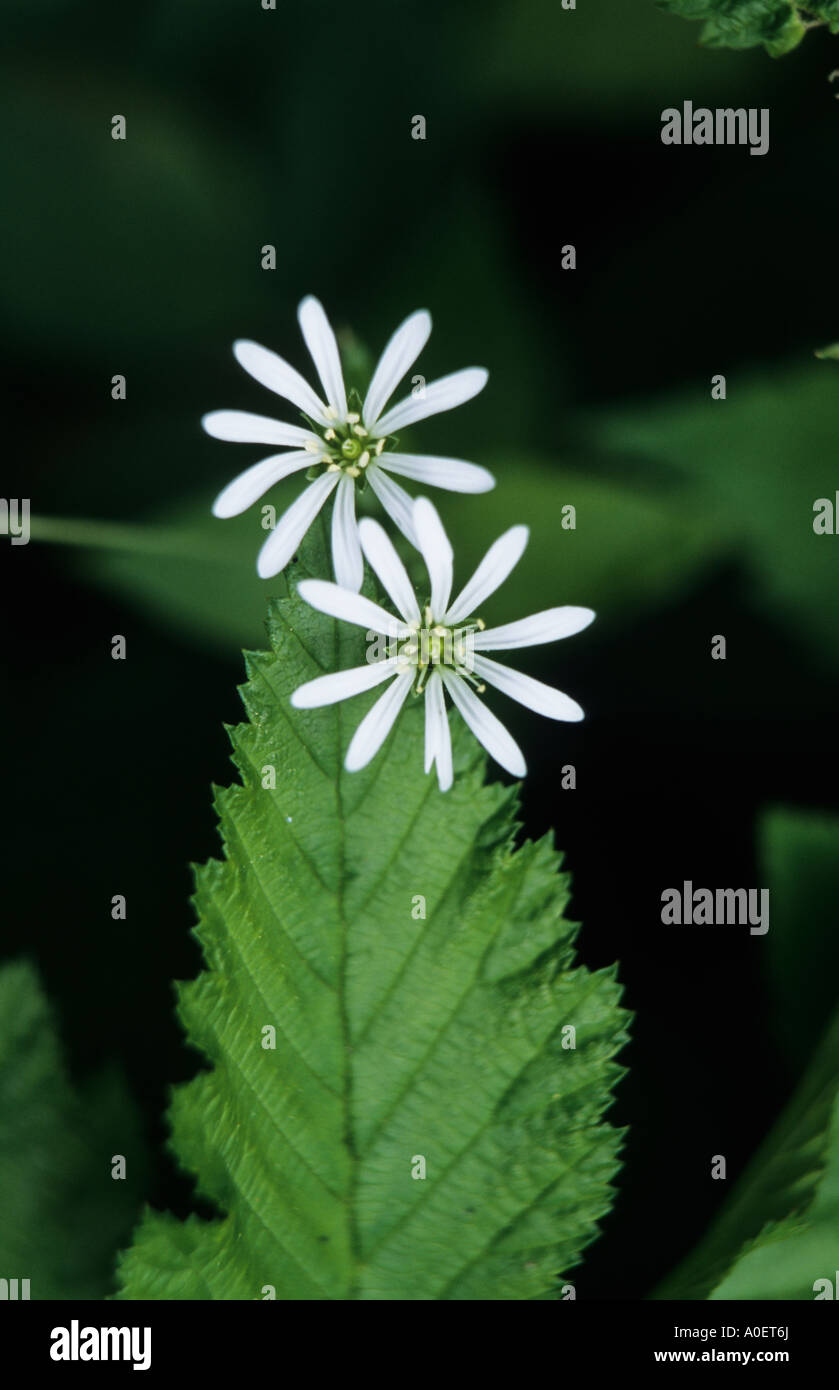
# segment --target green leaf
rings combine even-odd
[[[464,729],[455,730],[456,787],[443,796],[422,768],[422,710],[410,705],[377,759],[359,774],[345,774],[341,764],[351,731],[377,693],[320,710],[296,712],[288,703],[292,690],[313,675],[364,662],[365,635],[314,612],[295,596],[272,604],[269,621],[271,653],[249,653],[243,698],[250,721],[229,731],[242,782],[215,795],[226,856],[197,870],[197,933],[209,968],[179,991],[179,1012],[190,1040],[212,1066],[174,1094],[173,1149],[223,1216],[210,1222],[148,1213],[121,1265],[123,1299],[261,1299],[269,1285],[282,1300],[527,1299],[555,1295],[609,1207],[621,1135],[601,1120],[622,1068],[612,1059],[626,1039],[614,968],[592,973],[573,964],[576,926],[565,918],[570,883],[548,838],[514,849],[516,792],[483,780],[483,761]],[[289,578],[324,572],[325,552],[313,535]],[[576,1027],[576,1048],[563,1047],[564,1026]],[[276,789],[263,788],[268,766],[276,767]]]
[[[137,1118],[114,1069],[101,1073],[78,1096],[68,1083],[53,1022],[34,969],[27,962],[13,962],[0,969],[0,1148],[0,1189],[3,1205],[0,1227],[0,1277],[29,1279],[31,1299],[103,1298],[111,1286],[115,1255],[136,1217],[145,1168]],[[125,1179],[112,1178],[112,1158],[118,1153],[126,1157]]]
[[[742,49],[763,45],[771,57],[781,56],[797,46],[806,34],[806,24],[792,0],[656,0],[659,7],[667,12],[704,23],[699,40],[708,46]],[[806,6],[813,13],[818,9],[818,0]]]
[[[660,1298],[813,1299],[813,1281],[833,1274],[839,1242],[839,1012],[835,1012],[795,1096],[743,1174],[731,1196],[697,1248],[653,1296]],[[810,920],[811,909],[823,899],[817,910],[826,918],[839,890],[839,827],[818,817],[777,810],[763,821],[761,858],[768,867],[772,921],[768,938],[779,937],[784,945],[776,952],[775,969],[797,954],[806,965],[793,963],[793,976],[786,986],[786,1007],[799,988],[803,995],[799,1009],[784,1021],[789,1033],[806,1011],[814,977],[826,968]],[[836,1005],[835,970],[828,978]]]
[[[706,564],[722,552],[728,538],[676,498],[636,483],[630,486],[591,475],[572,459],[557,470],[538,460],[520,457],[514,465],[506,458],[493,463],[499,485],[475,506],[474,498],[453,493],[446,498],[445,524],[465,575],[512,520],[531,525],[531,539],[523,560],[498,595],[494,618],[500,622],[519,618],[532,607],[533,592],[555,595],[558,601],[594,607],[603,623],[624,621],[626,617],[673,600]],[[255,570],[256,555],[267,534],[261,527],[262,503],[273,503],[279,516],[296,494],[281,484],[245,515],[221,522],[210,514],[211,489],[173,506],[145,525],[88,522],[72,518],[31,517],[32,538],[73,546],[78,571],[91,582],[133,603],[161,625],[176,630],[190,641],[224,650],[260,641],[266,597],[282,587],[281,580],[260,581]],[[570,503],[576,508],[576,530],[562,528],[562,506]],[[406,564],[416,564],[416,552],[403,547]],[[505,481],[514,485],[514,509]]]
[[[815,501],[825,498],[832,502],[836,493],[835,455],[837,386],[835,375],[814,362],[796,370],[769,369],[727,378],[727,400],[712,400],[707,380],[664,401],[650,401],[629,410],[602,412],[589,420],[590,438],[613,456],[616,468],[648,469],[673,505],[726,548],[731,559],[750,573],[755,590],[770,620],[787,624],[798,640],[807,640],[820,661],[834,665],[839,661],[839,541],[834,535],[814,533]]]
[[[734,1298],[812,1298],[812,1280],[829,1271],[814,1264],[794,1265],[787,1253],[794,1248],[836,1252],[839,1235],[839,1209],[837,1183],[839,1176],[839,1018],[838,1014],[792,1102],[746,1169],[727,1203],[696,1249],[653,1295],[661,1299]],[[768,1283],[761,1252],[767,1252],[776,1269]],[[786,1244],[783,1252],[775,1248],[778,1242]]]
[[[839,816],[779,807],[764,813],[759,824],[758,851],[763,882],[771,886],[771,928],[766,939],[768,975],[779,1042],[791,1062],[799,1071],[809,1059],[837,1005],[839,971],[839,942],[836,931],[836,900],[839,895]]]
[[[205,342],[213,340],[233,316],[247,314],[255,323],[265,310],[257,247],[248,255],[253,226],[269,216],[265,188],[256,163],[252,138],[231,146],[229,127],[215,130],[164,82],[154,85],[153,63],[147,60],[122,73],[115,91],[111,67],[86,44],[72,62],[75,81],[67,88],[60,77],[68,55],[44,43],[37,53],[8,54],[0,72],[0,120],[6,136],[0,147],[0,177],[7,198],[20,214],[7,222],[6,257],[17,269],[0,284],[0,306],[19,347],[49,362],[70,358],[76,371],[91,363],[98,374],[103,349],[114,355],[114,370],[140,376],[143,354],[154,351],[156,361],[179,362],[186,343],[194,344],[198,320]],[[118,112],[127,118],[127,139],[111,139],[111,117]],[[61,236],[55,235],[56,209],[61,208]]]
[[[839,33],[839,0],[808,0],[803,7],[810,15],[825,22],[831,33]]]
[[[824,360],[839,360],[839,343],[834,343],[815,351],[814,355],[819,359]]]

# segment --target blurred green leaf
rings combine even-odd
[[[518,0],[517,5],[499,4],[486,11],[477,36],[473,22],[470,42],[479,44],[480,62],[463,62],[464,79],[473,83],[474,101],[497,106],[499,100],[524,113],[572,113],[576,121],[584,111],[586,122],[597,125],[612,121],[619,110],[624,128],[628,119],[648,123],[653,110],[657,126],[659,109],[672,103],[674,79],[687,91],[701,81],[705,101],[726,94],[732,73],[725,61],[710,62],[708,53],[686,40],[684,31],[657,12],[650,0],[598,0],[596,5],[580,0],[575,11],[564,10],[558,0]],[[765,65],[758,54],[738,60],[737,75],[739,101],[765,81]]]
[[[820,359],[839,360],[839,343],[834,343],[822,349],[816,350],[814,355]]]
[[[810,1300],[815,1298],[817,1281],[827,1279],[831,1290],[827,1297],[835,1298],[835,1279],[839,1250],[839,1102],[835,1101],[826,1140],[827,1163],[819,1180],[814,1200],[802,1217],[791,1217],[776,1226],[770,1223],[742,1253],[732,1269],[710,1295],[711,1299]],[[835,1032],[830,1046],[833,1058],[830,1087],[836,1095],[836,1057],[839,1052],[839,1040]]]
[[[835,1008],[839,991],[839,942],[836,905],[839,894],[839,818],[822,813],[775,807],[762,815],[758,831],[758,851],[762,880],[771,889],[771,927],[766,940],[769,986],[775,1002],[774,1014],[781,1044],[795,1069],[800,1069],[812,1052]]]
[[[138,1120],[120,1077],[112,1070],[104,1071],[76,1095],[66,1076],[51,1014],[32,965],[17,961],[0,968],[0,1113],[3,1117],[0,1150],[0,1278],[29,1279],[31,1299],[90,1299],[103,1297],[111,1287],[116,1251],[135,1220],[145,1169],[145,1158],[139,1133]],[[126,1179],[112,1179],[112,1155],[126,1156]]]
[[[599,415],[589,421],[589,435],[612,453],[615,472],[646,467],[649,478],[658,480],[670,504],[725,544],[729,554],[750,572],[762,608],[771,619],[785,623],[827,663],[839,665],[839,536],[816,534],[813,529],[815,500],[835,497],[837,485],[835,456],[839,422],[839,379],[813,363],[797,370],[765,371],[746,378],[727,378],[727,400],[711,400],[709,383],[698,383],[693,393]]]
[[[812,1299],[814,1279],[833,1274],[839,1250],[839,1018],[835,969],[828,969],[817,944],[823,927],[813,928],[812,913],[835,930],[835,904],[839,889],[839,821],[779,809],[765,815],[761,829],[761,857],[770,888],[771,922],[768,940],[787,1042],[794,1043],[798,1030],[797,1052],[810,1043],[823,1015],[822,1003],[829,993],[832,1020],[795,1096],[749,1165],[698,1247],[655,1293],[656,1298]],[[791,971],[781,984],[779,971]]]
[[[797,1094],[747,1168],[724,1208],[694,1252],[652,1295],[661,1299],[735,1298],[813,1298],[812,1281],[835,1270],[839,1238],[839,1019],[837,1015]]]
[[[643,486],[628,489],[567,467],[555,468],[530,460],[492,464],[498,486],[480,497],[433,492],[456,552],[457,576],[464,581],[497,536],[515,522],[529,523],[532,535],[523,560],[493,600],[492,621],[506,622],[544,604],[577,603],[594,607],[605,622],[671,601],[721,547],[722,537],[689,510]],[[168,507],[160,521],[137,527],[32,517],[32,537],[85,547],[75,562],[89,580],[135,603],[153,619],[193,640],[226,650],[262,641],[265,596],[285,591],[281,580],[261,581],[255,571],[256,554],[265,536],[261,523],[263,502],[276,505],[278,517],[293,498],[294,490],[282,484],[243,516],[222,522],[210,514],[211,489],[191,501]],[[576,530],[563,528],[563,509],[568,504],[576,510]],[[403,545],[405,560],[416,567],[416,553]]]
[[[210,334],[237,312],[260,313],[267,287],[258,263],[259,227],[269,227],[262,187],[249,151],[155,87],[146,87],[131,71],[65,69],[60,59],[45,58],[0,69],[0,119],[4,134],[0,152],[0,174],[7,207],[17,211],[5,221],[5,259],[16,271],[3,277],[0,301],[9,330],[48,358],[61,354],[62,363],[107,350],[114,373],[153,349],[156,359],[174,354],[198,334]],[[112,140],[110,119],[117,113],[126,116],[127,139]]]

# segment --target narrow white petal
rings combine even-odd
[[[495,541],[482,560],[471,578],[451,606],[445,620],[451,624],[459,623],[476,611],[477,607],[501,585],[518,562],[527,544],[529,531],[525,525],[518,525],[511,528]]]
[[[306,683],[296,689],[291,696],[291,704],[297,708],[318,708],[344,700],[371,689],[380,684],[394,674],[398,659],[394,657],[342,671],[327,674]]]
[[[407,623],[419,623],[421,617],[413,586],[395,548],[381,525],[372,518],[364,518],[357,524],[364,554],[398,611]]]
[[[429,773],[436,760],[438,783],[441,791],[445,792],[452,786],[453,776],[451,738],[445,706],[443,687],[439,674],[433,672],[426,687],[425,704],[426,723],[425,728],[425,773]]]
[[[290,401],[311,418],[325,424],[329,423],[326,408],[302,376],[280,356],[256,343],[249,340],[237,340],[234,344],[233,351],[240,365],[256,380],[285,399]]]
[[[402,533],[415,547],[417,542],[413,524],[413,498],[398,484],[372,463],[368,468],[366,476],[371,488],[382,504],[384,509]]]
[[[435,762],[439,746],[439,711],[438,692],[431,688],[440,683],[435,671],[429,678],[425,691],[424,705],[425,723],[424,748],[424,773],[428,774]]]
[[[453,551],[436,509],[427,498],[418,498],[413,505],[413,523],[417,538],[417,544],[423,556],[428,570],[431,586],[430,605],[434,619],[441,620],[446,611],[450,596],[453,574]]]
[[[428,485],[462,493],[476,494],[486,492],[495,487],[495,479],[489,471],[477,465],[462,460],[444,457],[383,452],[378,458],[378,465],[387,471],[419,481]]]
[[[212,507],[213,515],[222,518],[228,518],[239,514],[244,511],[278,481],[287,476],[310,466],[314,460],[312,454],[305,451],[296,451],[271,456],[253,465],[235,478],[216,498]]]
[[[544,611],[505,625],[475,633],[473,641],[475,650],[497,650],[518,648],[550,642],[574,635],[588,627],[595,617],[593,610],[572,605],[566,605]]]
[[[360,723],[349,745],[344,764],[346,769],[351,772],[357,771],[367,765],[379,750],[390,731],[413,683],[413,671],[396,677]]]
[[[338,475],[326,473],[310,484],[280,518],[259,553],[257,561],[257,570],[260,578],[269,578],[280,572],[291,559],[314,518],[337,483]]]
[[[457,407],[477,395],[484,386],[488,378],[488,372],[482,368],[472,367],[456,372],[427,385],[421,395],[413,396],[403,401],[384,414],[376,423],[376,434],[380,436],[391,434],[415,422]]]
[[[332,518],[332,555],[336,581],[339,585],[354,592],[360,591],[363,580],[363,562],[355,513],[355,485],[352,478],[344,474],[341,478],[336,494]]]
[[[502,724],[478,698],[470,687],[463,679],[444,667],[439,667],[440,673],[453,701],[476,738],[499,765],[516,777],[523,777],[526,773],[526,764],[522,753],[515,741]]]
[[[565,694],[531,677],[502,665],[488,658],[475,655],[473,659],[473,673],[497,688],[527,708],[552,719],[577,722],[584,718],[584,712],[578,703]]]
[[[407,635],[409,630],[405,623],[365,597],[327,581],[310,579],[301,581],[298,585],[298,591],[305,601],[318,610],[339,619],[378,633],[394,637]]]
[[[408,317],[393,334],[379,359],[364,402],[362,415],[366,428],[372,429],[387,401],[428,340],[431,330],[431,318],[427,311],[419,310]]]
[[[440,732],[440,745],[437,752],[436,763],[439,789],[442,793],[449,790],[453,783],[453,770],[451,736],[447,716],[444,709],[443,723]]]
[[[280,444],[303,448],[310,442],[321,447],[321,442],[313,432],[300,427],[248,412],[233,410],[217,410],[204,415],[201,421],[202,427],[212,437],[230,442],[270,444]]]
[[[313,360],[329,404],[337,411],[340,419],[345,421],[347,413],[347,401],[337,342],[322,305],[314,296],[308,296],[300,304],[298,310],[298,320],[308,349]]]

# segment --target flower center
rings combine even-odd
[[[312,452],[318,454],[318,460],[309,471],[308,475],[311,480],[320,475],[323,471],[344,473],[354,479],[361,479],[370,462],[381,454],[385,446],[385,438],[374,438],[361,422],[360,413],[350,412],[345,422],[336,422],[328,427],[312,425],[320,438],[320,444],[308,446]]]
[[[456,629],[434,620],[430,607],[425,606],[422,621],[408,637],[397,639],[390,648],[390,654],[398,656],[401,665],[415,669],[414,694],[421,694],[434,667],[446,667],[467,680],[480,692],[485,688],[474,676],[474,633],[485,628],[484,622],[479,619]]]

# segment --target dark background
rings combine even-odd
[[[494,466],[514,521],[518,454],[539,459],[549,500],[524,520],[558,547],[564,461],[602,484],[601,505],[637,488],[680,511],[664,459],[599,437],[596,423],[673,392],[685,409],[734,411],[739,384],[765,369],[813,372],[831,430],[839,417],[839,368],[811,354],[839,333],[831,254],[839,210],[835,165],[839,112],[827,82],[839,43],[818,31],[786,59],[699,51],[695,28],[656,11],[651,0],[580,0],[577,13],[547,3],[293,4],[266,14],[255,0],[155,4],[6,6],[3,108],[5,495],[31,497],[33,514],[137,522],[193,506],[202,517],[220,486],[251,458],[201,436],[200,413],[227,405],[283,415],[234,365],[229,346],[237,335],[261,340],[306,369],[293,310],[310,290],[374,352],[403,315],[423,304],[434,313],[429,376],[478,360],[492,372],[480,401],[427,427],[422,442]],[[691,570],[628,603],[616,580],[612,620],[607,551],[592,633],[564,646],[555,679],[587,708],[586,724],[563,728],[503,709],[532,766],[522,796],[526,834],[554,829],[574,878],[581,957],[591,968],[619,960],[627,1005],[637,1013],[611,1120],[630,1127],[617,1204],[575,1277],[580,1298],[641,1298],[699,1238],[723,1194],[709,1176],[711,1155],[723,1153],[736,1176],[791,1092],[801,1068],[781,1040],[765,978],[765,940],[740,931],[663,928],[659,900],[665,886],[759,886],[757,818],[773,802],[836,809],[838,654],[762,586],[737,523],[711,500],[698,525],[726,534]],[[77,1078],[117,1056],[143,1113],[152,1154],[151,1202],[183,1214],[196,1204],[164,1150],[167,1089],[200,1066],[173,1018],[171,980],[196,974],[189,864],[218,852],[209,785],[231,780],[223,722],[239,720],[240,654],[262,616],[256,589],[239,641],[196,640],[179,616],[87,568],[85,550],[34,542],[0,549],[6,642],[3,956],[37,959]],[[659,139],[661,109],[690,97],[696,104],[769,106],[771,147],[764,159],[737,148],[665,149]],[[757,444],[740,506],[763,506],[761,414],[747,419]],[[800,546],[811,545],[812,485],[801,476]],[[559,591],[522,591],[521,613],[566,600]],[[712,373],[727,373],[729,401],[709,404]],[[277,272],[259,270],[259,247],[278,246]],[[557,768],[576,764],[577,790],[561,791]],[[114,112],[128,120],[125,146],[109,139]],[[128,400],[111,402],[110,377],[127,375]],[[127,922],[110,920],[112,894],[127,895]],[[560,247],[576,244],[578,270],[561,272]],[[410,140],[412,114],[426,114],[428,140]],[[127,635],[128,661],[109,658],[114,633]],[[727,636],[726,662],[709,659],[714,633]],[[812,589],[813,609],[835,604],[835,590]],[[819,461],[838,487],[834,445]],[[832,1001],[815,1002],[813,1036]]]

